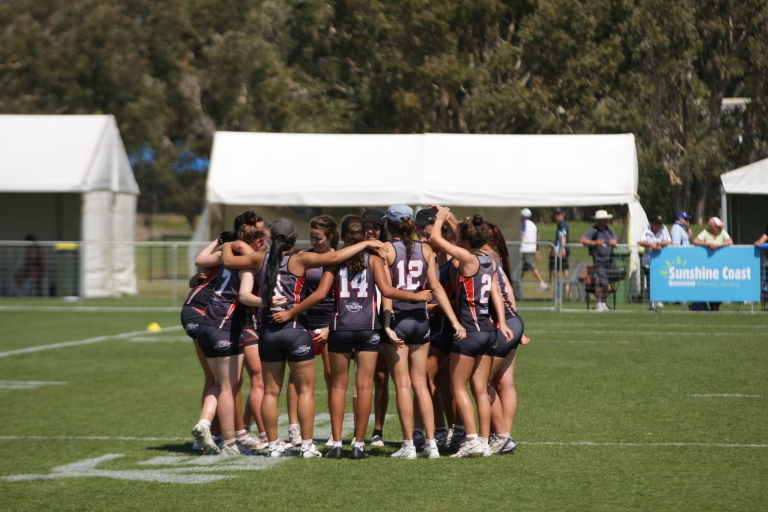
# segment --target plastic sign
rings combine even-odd
[[[701,246],[667,247],[651,254],[650,274],[651,284],[651,300],[671,302],[677,301],[722,302],[760,302],[760,253],[754,246],[744,247],[730,246],[712,250]]]

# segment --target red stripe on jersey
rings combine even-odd
[[[479,332],[479,325],[477,321],[477,317],[475,305],[474,290],[474,280],[472,277],[468,277],[460,276],[461,282],[463,286],[465,291],[470,312],[476,327]]]
[[[258,334],[254,331],[250,329],[245,329],[244,331],[250,334],[251,336],[252,337],[248,338],[243,337],[243,342],[247,342],[252,341],[260,339],[259,338]]]
[[[293,296],[294,303],[294,307],[301,302],[301,293],[305,283],[306,279],[305,277],[296,278],[296,282],[294,288]],[[294,329],[298,323],[298,318],[295,318],[293,324]]]
[[[226,322],[232,315],[239,304],[239,298],[236,298],[230,306],[227,312],[219,326],[220,330],[223,326]]]
[[[206,311],[202,309],[194,307],[191,308],[193,309],[200,313],[204,315],[206,314]]]
[[[218,273],[219,267],[215,267],[209,276],[205,279],[203,283],[198,286],[193,293],[191,293],[188,299],[187,304],[189,304],[194,296],[203,289],[214,280]]]

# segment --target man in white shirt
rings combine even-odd
[[[650,288],[651,284],[650,273],[650,265],[651,253],[655,251],[661,251],[662,248],[672,243],[671,237],[669,232],[662,222],[662,218],[658,215],[650,215],[649,220],[650,224],[642,229],[637,243],[645,248],[642,258],[642,268],[647,281],[647,287],[650,300]],[[663,307],[662,302],[655,302],[651,301],[649,310],[654,311],[659,307]]]
[[[522,220],[520,233],[521,245],[521,252],[523,263],[521,278],[521,282],[524,274],[527,270],[531,270],[534,276],[539,282],[539,290],[543,291],[547,289],[548,285],[543,279],[535,264],[535,259],[541,259],[541,254],[538,248],[537,242],[539,241],[538,231],[536,225],[530,220],[531,212],[529,208],[523,208],[521,211]]]

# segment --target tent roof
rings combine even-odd
[[[630,134],[608,135],[475,135],[453,134],[389,135],[346,135],[216,132],[205,196],[213,204],[352,206],[392,203],[503,206],[577,206],[632,203],[637,200],[638,172],[634,136]]]
[[[753,194],[768,195],[768,159],[764,159],[721,175],[721,179],[725,192],[729,194]]]
[[[0,153],[2,160],[0,167],[0,192],[85,192],[100,190],[135,194],[139,192],[114,116],[97,115],[92,116],[0,115]]]

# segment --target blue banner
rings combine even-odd
[[[713,250],[698,246],[666,246],[662,250],[652,253],[650,266],[651,300],[671,302],[681,301],[698,302],[760,302],[760,256],[758,248],[728,246]]]

